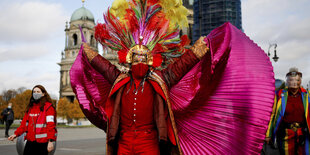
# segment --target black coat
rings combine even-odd
[[[3,120],[5,121],[10,120],[14,120],[14,110],[13,112],[12,108],[7,108],[3,110],[1,114],[2,116],[3,114]]]

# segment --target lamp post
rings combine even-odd
[[[276,52],[277,44],[275,43],[273,44],[269,44],[268,53],[268,57],[270,57],[270,48],[274,46],[274,57],[271,58],[276,62],[278,61],[279,57],[278,57]]]

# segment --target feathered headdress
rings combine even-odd
[[[127,55],[137,50],[132,49],[143,49],[136,46],[144,46],[150,54],[148,54],[152,60],[150,64],[154,67],[158,67],[162,65],[163,60],[167,60],[172,57],[182,54],[184,51],[183,47],[190,42],[187,36],[179,37],[179,28],[183,27],[188,25],[187,18],[188,11],[182,4],[182,0],[115,0],[110,8],[104,16],[105,24],[98,23],[95,27],[95,39],[104,46],[118,51],[119,63],[122,64],[131,63],[131,57]]]

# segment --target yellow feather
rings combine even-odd
[[[179,26],[180,30],[183,27],[188,27],[188,21],[187,19],[188,11],[183,5],[183,4],[182,0],[160,0],[160,3],[163,9],[163,10],[166,14],[167,19],[170,21],[169,28],[169,30],[171,30],[175,28],[177,26]]]
[[[119,17],[120,20],[123,21],[124,16],[126,13],[126,9],[130,8],[129,7],[129,5],[127,1],[128,0],[115,0],[112,4],[112,8],[111,6],[110,11],[114,16]]]

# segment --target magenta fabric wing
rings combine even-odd
[[[107,122],[107,118],[106,114],[104,110],[104,106],[108,97],[109,92],[112,86],[104,77],[93,68],[91,66],[83,52],[83,46],[82,44],[79,53],[74,63],[71,68],[70,73],[71,86],[80,104],[82,110],[85,115],[89,120],[92,123],[101,129],[106,130]]]
[[[210,46],[210,52],[186,75],[182,79],[178,84],[171,88],[170,92],[170,96],[177,126],[181,147],[184,154],[260,154],[272,109],[275,88],[273,68],[269,59],[262,49],[249,39],[245,34],[229,23],[225,24],[211,32],[206,39]]]

